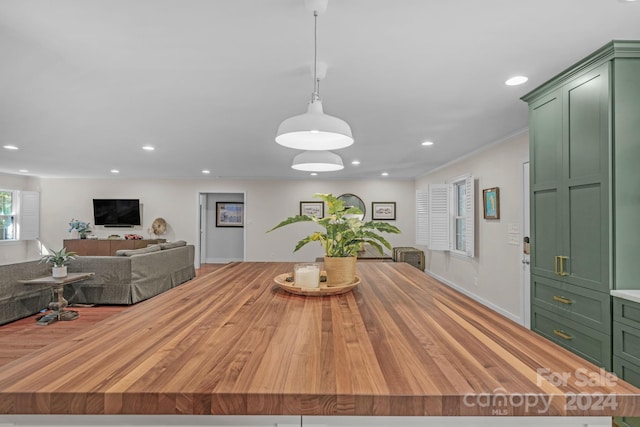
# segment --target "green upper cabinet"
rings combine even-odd
[[[562,97],[561,91],[557,90],[530,105],[530,132],[531,180],[531,207],[532,211],[531,220],[531,272],[544,277],[556,278],[556,263],[557,255],[563,253],[563,244],[561,235],[562,227],[561,221],[562,213],[561,189],[562,183]]]
[[[640,245],[640,58],[621,58],[613,61],[613,88],[615,96],[615,109],[613,119],[615,142],[613,148],[615,166],[613,175],[615,184],[613,193],[614,205],[614,240],[615,244],[614,279],[616,289],[640,289],[640,262],[638,252]]]
[[[566,273],[566,282],[593,289],[605,291],[610,290],[609,269],[610,252],[609,247],[609,180],[608,175],[610,131],[609,119],[610,115],[609,63],[605,63],[597,68],[576,78],[565,86],[563,92],[564,107],[563,136],[563,186],[562,239],[564,244],[561,262],[562,271]]]
[[[609,62],[579,75],[555,90],[530,103],[531,207],[532,211],[531,234],[531,270],[534,274],[593,289],[605,291],[609,289],[608,199],[609,125]]]
[[[531,274],[603,292],[613,289],[640,289],[640,263],[637,259],[637,250],[640,246],[640,143],[640,41],[612,41],[583,60],[564,71],[521,98],[529,104],[530,119],[531,201]]]

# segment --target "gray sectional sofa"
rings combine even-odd
[[[71,303],[129,305],[152,297],[181,284],[195,277],[194,258],[195,249],[193,245],[187,245],[184,241],[160,244],[137,250],[118,251],[118,256],[79,256],[68,265],[68,272],[92,272],[96,275],[90,279],[65,286],[64,296]],[[51,275],[51,267],[36,260],[26,262],[0,266],[0,325],[15,320],[32,315],[48,307],[53,298],[53,291],[49,285],[27,285],[18,281]]]
[[[51,274],[51,266],[35,260],[0,266],[0,325],[34,314],[47,307],[53,298],[53,291],[51,287],[47,285],[29,285],[18,282],[21,280],[27,280],[45,276]]]
[[[195,277],[194,258],[195,249],[193,245],[187,245],[183,242],[165,243],[157,245],[151,245],[146,248],[134,250],[117,251],[117,256],[86,256],[78,257],[69,264],[68,272],[95,272],[93,278],[65,286],[64,293],[65,298],[72,303],[127,305],[136,303],[152,297],[179,285]]]

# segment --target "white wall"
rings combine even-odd
[[[94,233],[101,237],[116,234],[134,233],[149,237],[147,231],[155,217],[162,217],[168,222],[167,233],[163,236],[169,240],[185,240],[190,243],[196,243],[198,233],[199,193],[244,193],[246,214],[245,223],[246,248],[245,259],[249,261],[307,261],[323,254],[319,244],[309,245],[295,254],[291,253],[296,243],[313,229],[313,224],[297,224],[266,234],[268,230],[285,218],[299,213],[299,201],[312,200],[313,193],[322,192],[337,195],[348,193],[356,194],[366,203],[368,220],[372,201],[397,201],[397,221],[392,222],[402,230],[402,235],[389,235],[389,241],[395,246],[412,246],[415,241],[415,218],[414,180],[361,180],[357,181],[317,180],[292,181],[282,180],[226,180],[204,179],[191,180],[105,179],[57,179],[39,178],[35,189],[41,192],[41,239],[46,247],[57,249],[61,247],[63,239],[70,238],[68,223],[73,218],[93,223],[92,198],[140,198],[142,205],[142,226],[122,229],[97,227]]]
[[[521,274],[522,266],[521,245],[508,244],[508,224],[516,224],[522,230],[523,211],[522,166],[528,159],[528,133],[523,132],[457,161],[423,177],[416,179],[416,190],[426,190],[429,183],[444,183],[452,178],[469,173],[473,175],[476,181],[476,253],[473,259],[454,255],[441,251],[429,251],[427,247],[417,246],[425,251],[426,261],[426,269],[433,275],[466,293],[470,294],[491,307],[517,321],[521,321],[522,313],[521,301],[522,295]],[[500,205],[500,220],[483,220],[482,188],[499,187]],[[517,240],[522,241],[522,233]]]

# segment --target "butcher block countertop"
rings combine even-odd
[[[0,414],[163,414],[232,415],[415,415],[446,416],[521,415],[640,416],[640,390],[606,374],[598,368],[437,281],[405,263],[372,262],[358,263],[357,273],[362,282],[350,293],[324,297],[292,295],[278,288],[272,278],[293,269],[292,263],[235,263],[127,309],[66,342],[55,345],[6,365],[0,373]]]

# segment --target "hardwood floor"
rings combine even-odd
[[[104,305],[106,306],[82,307],[71,307],[80,314],[78,319],[71,321],[57,322],[48,326],[42,326],[35,324],[38,314],[28,317],[0,326],[0,367],[34,352],[45,346],[55,343],[63,345],[65,341],[97,323],[128,309],[133,306],[124,306]],[[196,270],[196,278],[217,270],[227,264],[203,264],[200,269]]]

